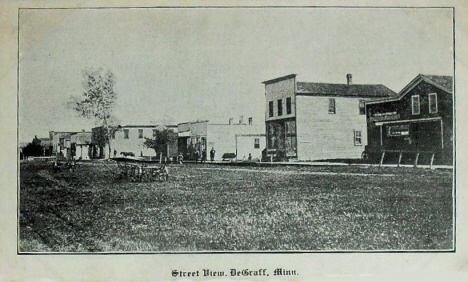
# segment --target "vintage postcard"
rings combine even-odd
[[[7,176],[2,183],[2,235],[0,281],[81,281],[239,280],[306,280],[313,277],[412,274],[427,271],[457,275],[468,270],[463,233],[466,227],[463,172],[463,112],[465,100],[466,55],[463,44],[467,6],[461,1],[363,3],[303,1],[292,4],[278,1],[239,2],[181,1],[104,2],[68,1],[2,1],[1,5],[2,51],[2,98],[5,102],[2,168]]]

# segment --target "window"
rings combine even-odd
[[[409,135],[409,132],[410,128],[409,124],[405,124],[401,125],[397,125],[389,126],[387,128],[387,136],[405,136]]]
[[[259,149],[260,147],[260,139],[259,138],[255,138],[254,141],[254,147],[255,149]]]
[[[129,139],[129,129],[124,129],[124,139]]]
[[[278,105],[278,116],[282,116],[283,112],[282,101],[282,99],[280,99],[277,101]]]
[[[274,113],[273,105],[273,101],[270,101],[269,104],[269,117],[273,117]]]
[[[291,114],[292,112],[291,97],[287,97],[289,98],[286,98],[286,112],[287,114]]]
[[[359,146],[363,145],[362,144],[362,139],[361,130],[354,130],[354,145]]]
[[[143,137],[143,129],[138,129],[138,138],[142,139]]]
[[[416,95],[412,96],[412,113],[413,115],[417,115],[420,114],[420,102],[419,95]]]
[[[152,130],[153,134],[153,137],[156,137],[157,135],[157,130],[155,129]]]
[[[366,113],[365,106],[365,102],[364,100],[360,100],[359,103],[359,114],[361,115],[365,115]]]
[[[429,96],[429,113],[436,113],[438,112],[437,95],[436,93],[430,93]]]
[[[251,125],[253,124],[253,119],[254,118],[250,117],[248,119],[248,124]]]
[[[336,112],[336,107],[335,100],[336,99],[333,98],[329,99],[329,106],[328,113],[331,114],[335,114]]]
[[[112,130],[112,139],[115,139],[116,134],[116,130]]]

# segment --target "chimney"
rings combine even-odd
[[[230,126],[233,122],[233,118],[229,118],[229,124]]]
[[[251,125],[253,124],[253,119],[254,118],[250,117],[248,119],[248,124]]]
[[[243,124],[243,116],[241,115],[239,120],[239,124]]]
[[[352,84],[352,74],[347,74],[346,76],[347,80],[347,84],[350,85]]]

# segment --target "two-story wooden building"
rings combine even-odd
[[[409,158],[411,162],[418,163],[418,159],[423,157],[432,163],[451,165],[453,160],[453,76],[424,75],[420,74],[401,90],[397,97],[378,101],[366,102],[368,137],[368,145],[366,152],[373,158],[384,162],[385,152],[389,158],[393,153],[393,159],[397,159],[398,163]]]
[[[266,126],[267,154],[277,160],[284,160],[288,159],[303,161],[316,160],[361,158],[367,140],[366,127],[365,102],[373,99],[393,97],[397,94],[383,85],[353,84],[351,74],[347,74],[347,84],[341,84],[306,82],[297,82],[295,73],[286,76],[264,81],[266,109],[265,116]]]

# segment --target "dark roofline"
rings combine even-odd
[[[362,94],[356,95],[343,95],[343,93],[323,93],[307,91],[298,91],[297,88],[297,84],[302,83],[322,84],[348,87],[353,86],[367,86],[382,87],[386,88],[389,92],[393,93],[393,96],[390,96],[393,98],[398,94],[386,86],[382,84],[354,84],[332,83],[324,83],[306,82],[302,82],[302,81],[296,83],[296,95],[303,96],[325,96],[334,97],[357,98],[365,98],[384,99],[391,98],[387,96],[379,96]]]
[[[264,84],[268,84],[273,83],[284,80],[292,78],[294,78],[298,75],[294,74],[291,74],[284,76],[268,80],[261,82]]]
[[[209,120],[199,120],[197,121],[191,121],[179,123],[178,122],[177,127],[178,125],[187,124],[192,124],[196,123],[209,122]]]
[[[167,127],[177,127],[177,125],[169,125],[161,124],[158,124],[154,125],[120,125],[120,128],[154,128],[162,126]]]
[[[382,96],[366,95],[342,95],[338,93],[320,93],[302,92],[296,92],[296,95],[299,96],[311,96],[330,97],[350,98],[366,98],[381,99],[385,99],[389,97],[386,97]]]
[[[423,81],[424,81],[448,93],[453,93],[453,90],[440,85],[429,78],[428,75],[420,74],[418,74],[415,78],[408,83],[395,97],[384,98],[373,101],[369,101],[368,104],[375,104],[391,102],[395,102],[400,100],[418,84]]]

